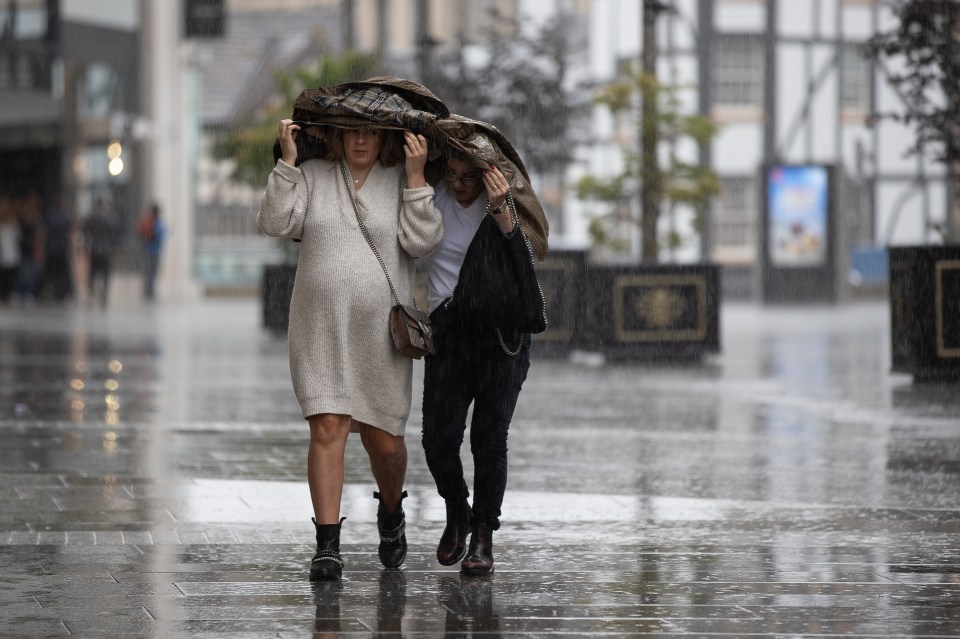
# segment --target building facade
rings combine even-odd
[[[432,58],[454,50],[479,62],[495,14],[507,36],[563,13],[583,36],[584,48],[569,51],[569,91],[587,92],[613,79],[627,62],[639,63],[643,52],[643,2],[639,0],[227,0],[209,3],[222,9],[222,29],[212,37],[190,37],[184,28],[184,3],[145,0],[16,0],[0,5],[0,192],[5,195],[65,193],[75,216],[82,219],[98,196],[112,201],[129,229],[142,206],[160,199],[177,231],[168,268],[170,281],[198,280],[205,287],[255,287],[261,264],[284,259],[282,247],[257,232],[254,221],[260,188],[231,180],[229,163],[214,160],[210,149],[218,131],[251,123],[264,105],[277,98],[276,72],[305,66],[323,56],[354,49],[378,54],[387,73],[421,80]],[[732,290],[749,295],[756,277],[764,201],[763,167],[773,163],[835,166],[842,183],[839,212],[849,256],[861,249],[936,241],[935,223],[958,229],[948,212],[950,190],[942,166],[907,151],[916,138],[911,129],[876,115],[903,110],[903,103],[888,78],[892,70],[863,55],[863,46],[874,34],[893,27],[892,9],[880,0],[672,0],[658,3],[656,69],[661,81],[684,86],[680,109],[708,116],[721,126],[708,148],[683,145],[666,151],[715,169],[722,187],[698,229],[695,212],[679,207],[663,212],[660,231],[675,233],[681,242],[660,255],[664,261],[715,261],[724,266]],[[571,187],[583,174],[614,175],[623,167],[623,145],[636,145],[635,123],[595,107],[573,152],[574,162],[534,178],[552,221],[552,246],[590,249],[589,223],[598,206],[577,199]],[[121,143],[122,170],[111,164],[114,142]],[[447,86],[431,87],[443,98]]]
[[[719,124],[719,133],[707,149],[688,145],[661,150],[710,167],[719,175],[722,190],[705,213],[703,228],[696,227],[696,212],[677,207],[661,215],[661,233],[678,235],[679,245],[664,251],[660,260],[685,262],[707,260],[723,265],[730,292],[754,295],[762,238],[761,227],[766,210],[764,168],[772,164],[834,166],[837,184],[836,212],[843,270],[855,266],[858,257],[889,245],[938,242],[935,226],[958,228],[949,213],[950,188],[943,168],[928,158],[907,153],[917,137],[911,128],[877,115],[903,111],[905,104],[888,78],[895,70],[867,56],[865,46],[874,35],[895,25],[890,4],[876,0],[671,0],[661,3],[656,25],[656,70],[660,81],[687,88],[680,93],[680,111],[703,114]],[[480,48],[493,11],[519,29],[530,29],[561,12],[585,31],[586,52],[570,50],[568,81],[571,92],[611,82],[627,62],[640,63],[643,52],[643,2],[636,0],[495,0],[440,2],[425,0],[355,0],[352,4],[354,46],[379,51],[397,73],[418,78],[424,56],[452,48]],[[566,189],[556,193],[556,181],[542,178],[536,185],[552,217],[554,246],[588,248],[591,243],[588,227],[597,207],[577,200],[570,187],[584,174],[611,175],[622,169],[623,145],[636,145],[635,123],[629,119],[617,119],[598,106],[594,111],[587,140],[574,151],[575,160],[564,168]],[[634,230],[633,247],[640,246]]]
[[[888,77],[895,70],[873,61],[863,50],[870,37],[895,25],[890,3],[868,0],[671,0],[657,18],[657,72],[659,80],[691,87],[682,108],[711,117],[721,128],[706,152],[694,148],[676,149],[690,161],[706,161],[720,175],[721,191],[709,210],[703,234],[693,228],[693,212],[679,209],[664,215],[660,231],[679,230],[684,242],[664,257],[678,261],[710,260],[723,264],[730,291],[751,294],[759,258],[762,217],[765,213],[763,168],[771,164],[836,166],[840,184],[837,215],[845,245],[842,253],[853,263],[861,253],[889,245],[938,242],[934,224],[949,227],[949,186],[942,166],[907,152],[916,139],[913,130],[877,115],[903,111],[904,104]],[[629,0],[595,0],[591,3],[590,74],[599,82],[615,78],[619,64],[642,56],[642,3]],[[586,172],[613,174],[621,168],[620,143],[634,133],[599,108],[594,115],[595,147],[583,150],[583,164],[569,168],[575,178]],[[586,225],[592,213],[589,206],[579,202],[569,207],[572,242],[587,242]]]
[[[109,14],[91,10],[91,3],[66,0],[13,0],[0,7],[0,192],[17,206],[24,201],[37,200],[42,208],[50,208],[60,198],[72,216],[79,221],[91,211],[94,200],[103,197],[128,223],[137,212],[139,176],[134,147],[121,152],[127,167],[115,161],[111,168],[111,144],[121,140],[140,107],[138,77],[138,11],[134,3],[119,3]]]

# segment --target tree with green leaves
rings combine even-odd
[[[318,66],[277,73],[279,93],[277,98],[267,103],[250,122],[225,129],[217,136],[213,154],[219,159],[229,159],[235,162],[234,178],[249,185],[260,186],[266,183],[267,177],[275,164],[271,152],[277,136],[278,120],[290,117],[293,103],[304,89],[336,85],[346,82],[362,80],[377,74],[378,64],[375,56],[352,52],[348,52],[340,56],[323,56]]]
[[[641,258],[645,261],[658,261],[661,242],[677,247],[682,239],[676,234],[660,237],[658,227],[664,199],[670,206],[687,205],[696,210],[695,229],[702,229],[702,213],[719,190],[719,179],[711,168],[682,160],[676,151],[680,142],[691,141],[699,146],[707,144],[717,133],[717,125],[707,117],[681,113],[679,99],[683,87],[663,84],[656,77],[630,66],[624,69],[617,80],[601,87],[595,98],[596,103],[607,108],[616,119],[632,118],[639,139],[655,141],[648,149],[641,149],[633,139],[620,142],[623,164],[619,173],[611,177],[585,175],[576,185],[577,196],[582,200],[601,204],[606,211],[592,218],[589,231],[596,244],[609,247],[618,252],[630,250],[632,230],[639,226],[642,240]],[[646,197],[653,203],[637,213],[634,204],[645,183],[647,187]],[[643,109],[644,104],[656,104],[656,109]],[[654,118],[644,117],[644,113],[654,113]]]
[[[587,117],[589,104],[583,97],[585,93],[571,86],[568,71],[570,57],[578,55],[586,48],[569,14],[560,12],[535,29],[525,30],[516,22],[503,20],[495,7],[490,14],[490,29],[482,34],[485,44],[475,52],[484,61],[468,60],[463,42],[437,57],[433,71],[441,96],[452,111],[493,124],[514,144],[530,172],[544,178],[548,176],[558,179],[558,192],[563,192],[565,170],[573,158],[572,150],[577,143],[576,132],[587,128],[578,124]],[[562,222],[562,211],[557,211],[558,221]]]
[[[887,67],[888,79],[898,91],[905,105],[903,112],[877,114],[881,118],[887,118],[913,126],[917,135],[910,153],[930,156],[945,166],[953,189],[953,219],[960,219],[960,189],[956,186],[960,177],[960,63],[960,4],[955,0],[905,0],[893,8],[899,23],[891,31],[876,35],[870,42],[868,49],[879,61],[899,62],[899,71],[891,71]],[[957,228],[952,233],[937,227],[946,241],[957,240]]]
[[[489,30],[483,49],[484,64],[474,64],[464,59],[464,48],[460,45],[438,59],[436,72],[442,79],[443,97],[452,111],[493,124],[505,134],[521,152],[525,163],[533,172],[542,173],[571,161],[571,148],[566,143],[566,130],[577,113],[576,95],[567,86],[567,57],[577,50],[568,16],[561,14],[544,23],[539,29],[529,33],[522,30],[508,33],[496,28]],[[500,25],[499,12],[493,10],[491,24]]]

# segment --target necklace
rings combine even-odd
[[[361,179],[353,179],[354,184],[359,184],[360,180]]]

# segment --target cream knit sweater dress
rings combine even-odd
[[[360,191],[346,188],[338,163],[318,159],[305,161],[296,169],[279,160],[269,177],[257,217],[258,228],[267,235],[301,239],[298,267],[291,301],[288,335],[289,361],[294,390],[305,418],[320,412],[351,415],[355,432],[360,421],[395,435],[403,435],[411,406],[412,384],[412,360],[396,352],[389,333],[388,313],[394,302],[382,269],[359,228],[350,197],[355,196],[363,221],[383,259],[402,303],[412,301],[416,257],[426,257],[438,247],[443,237],[442,216],[433,203],[433,187],[405,189],[405,169],[402,164],[388,168],[375,164]]]

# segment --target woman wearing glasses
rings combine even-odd
[[[499,528],[507,477],[507,432],[529,366],[530,335],[499,321],[497,308],[489,308],[489,296],[475,293],[517,285],[503,277],[504,270],[494,261],[513,258],[533,269],[529,249],[514,212],[508,205],[509,181],[496,166],[483,171],[460,156],[448,156],[434,200],[443,217],[445,234],[438,250],[425,263],[429,286],[428,297],[437,353],[425,363],[422,441],[431,473],[446,506],[446,525],[436,550],[439,563],[450,566],[462,560],[461,571],[465,574],[487,574],[493,570],[492,533]],[[472,402],[473,410],[469,441],[474,463],[473,505],[464,477],[460,451],[466,429],[466,416]]]
[[[394,350],[386,316],[393,302],[385,275],[360,229],[356,216],[360,215],[402,299],[412,299],[416,258],[433,253],[443,234],[440,212],[433,205],[434,190],[424,178],[428,141],[421,135],[378,128],[334,129],[329,158],[299,161],[296,140],[301,128],[289,118],[279,123],[280,158],[270,175],[256,221],[266,235],[301,239],[298,267],[290,307],[288,335],[291,374],[295,393],[310,430],[307,466],[318,548],[311,564],[310,581],[341,579],[343,562],[340,553],[340,509],[344,480],[344,454],[349,432],[359,432],[378,488],[379,557],[385,568],[397,568],[404,560],[407,548],[402,502],[407,460],[404,433],[412,396],[412,360]]]

